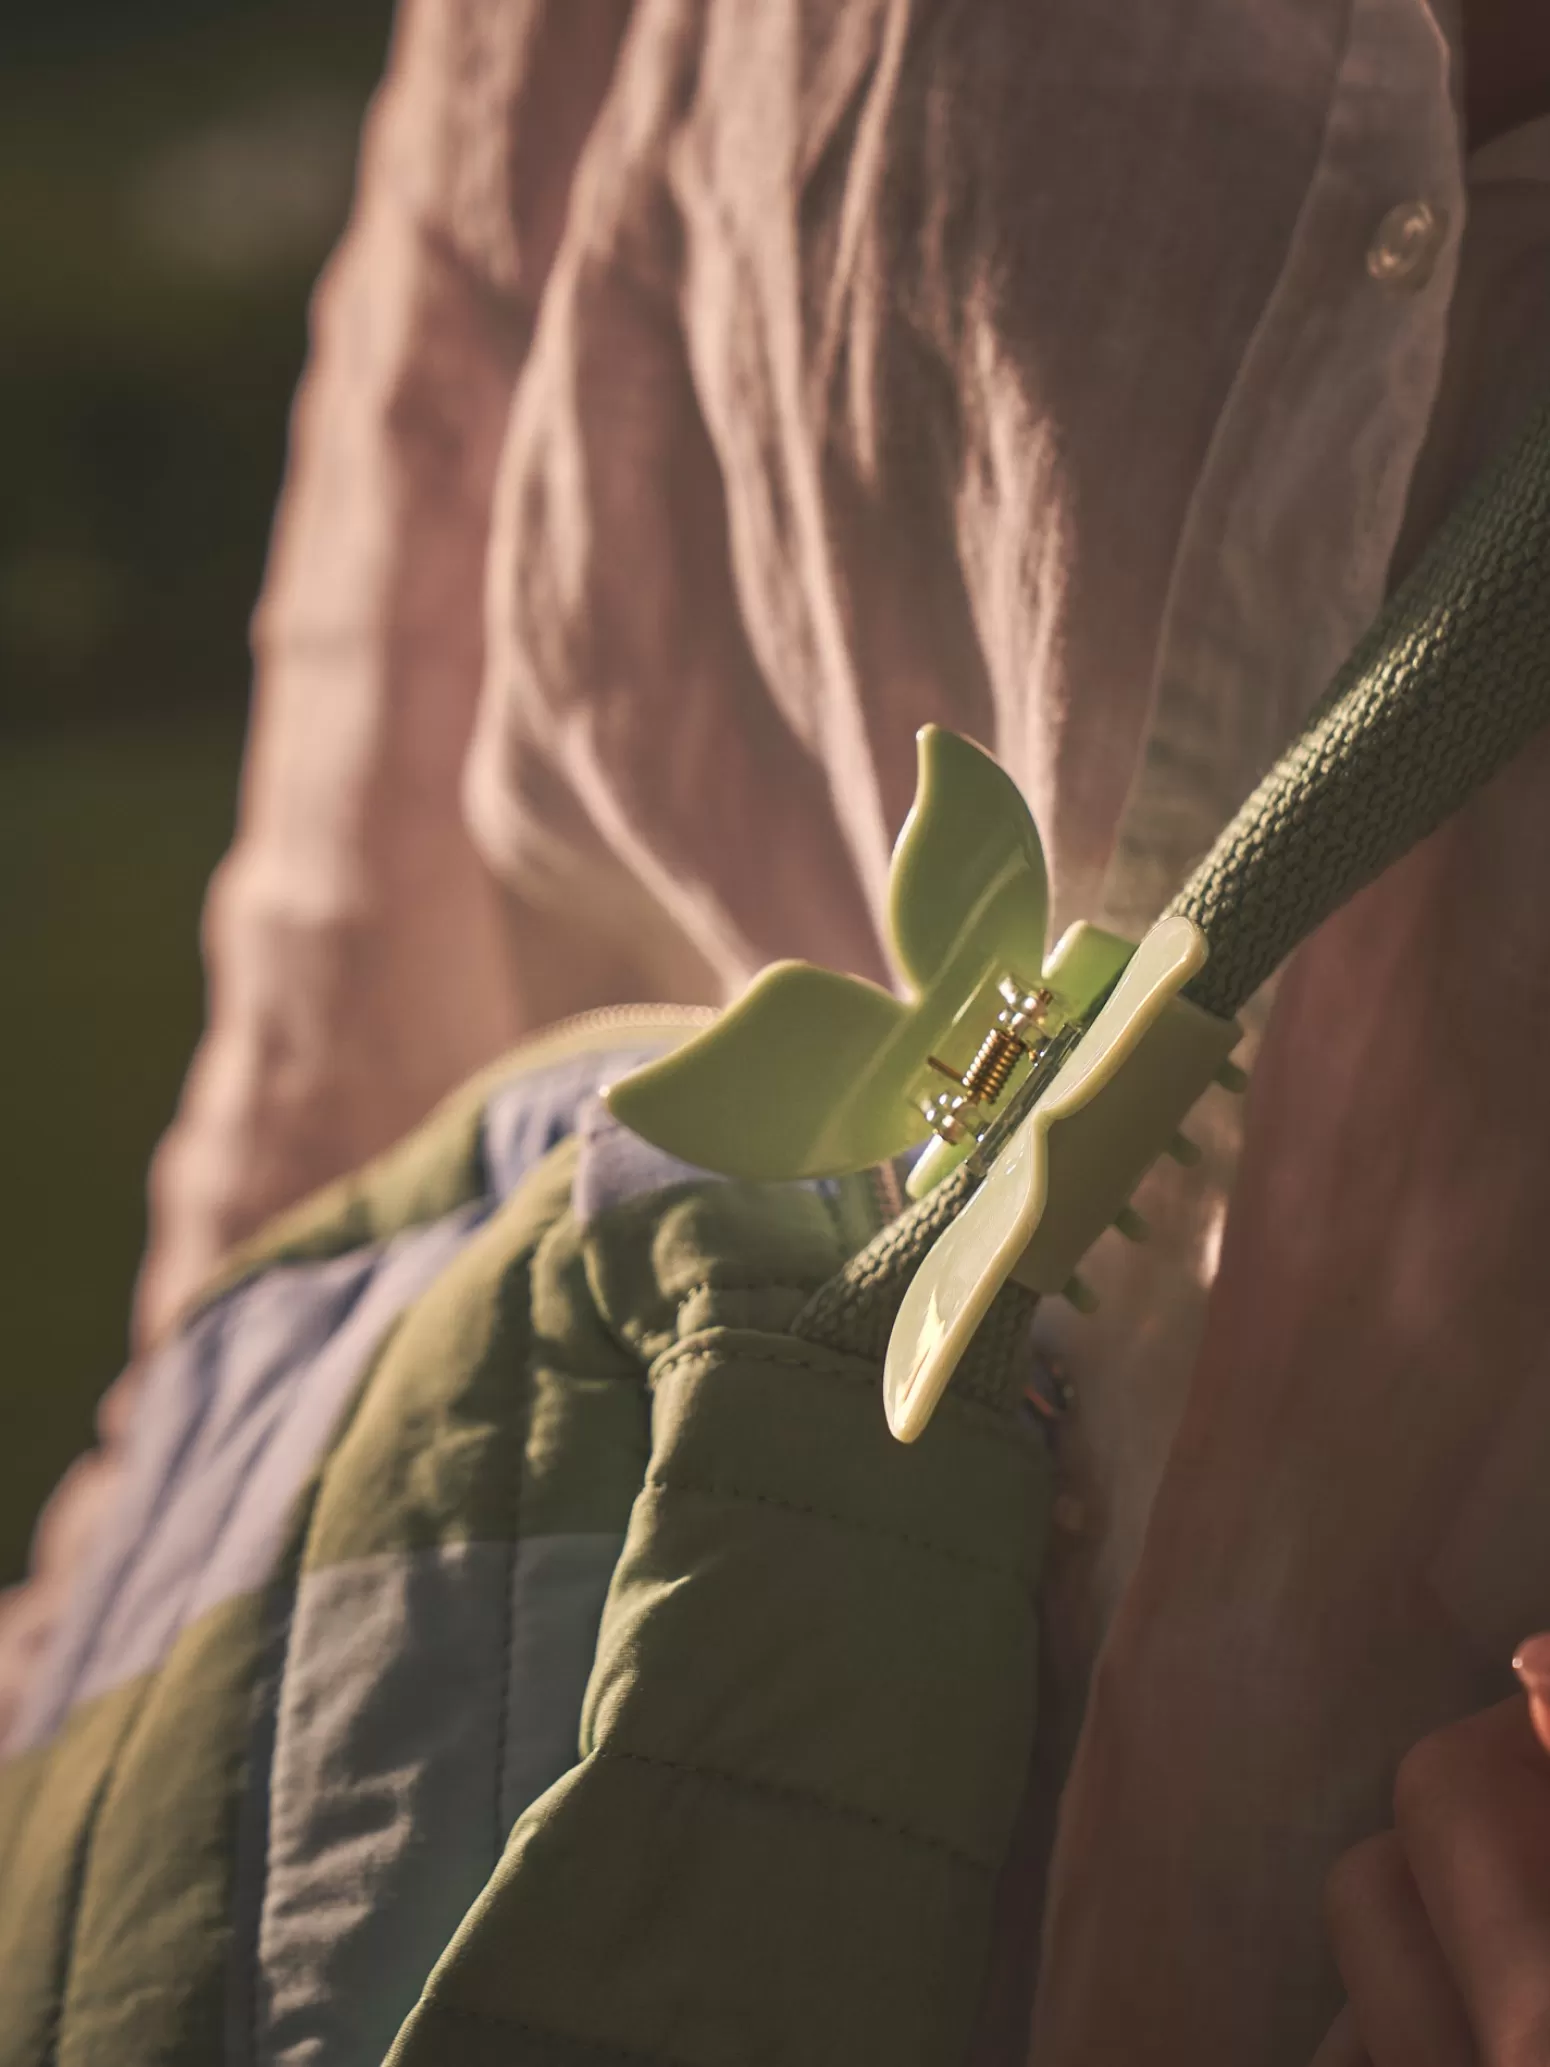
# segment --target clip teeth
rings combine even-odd
[[[1144,1243],[1150,1238],[1151,1228],[1142,1215],[1127,1205],[1115,1216],[1114,1226],[1125,1239],[1137,1244]]]
[[[1249,1080],[1248,1073],[1236,1064],[1228,1061],[1221,1064],[1215,1073],[1214,1081],[1219,1086],[1236,1095],[1241,1095],[1247,1091]]]
[[[1073,1275],[1063,1288],[1063,1296],[1078,1312],[1089,1315],[1096,1311],[1100,1303],[1097,1294],[1089,1284],[1079,1276]]]
[[[1202,1160],[1203,1152],[1195,1142],[1181,1133],[1173,1135],[1168,1145],[1167,1154],[1176,1162],[1187,1169],[1197,1166]]]

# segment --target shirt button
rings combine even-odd
[[[1431,274],[1445,234],[1446,222],[1442,213],[1424,200],[1412,200],[1393,207],[1383,217],[1367,255],[1367,270],[1373,279],[1383,285],[1415,290],[1424,286]]]

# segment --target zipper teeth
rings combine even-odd
[[[709,1025],[718,1015],[719,1007],[658,1005],[619,1005],[595,1008],[552,1022],[522,1039],[507,1051],[506,1059],[515,1061],[530,1051],[556,1043],[616,1029],[638,1028],[643,1031],[686,1025]]]

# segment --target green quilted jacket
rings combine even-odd
[[[748,1186],[675,1165],[606,1118],[596,1087],[672,1037],[650,1019],[584,1028],[479,1080],[394,1153],[272,1228],[150,1361],[125,1486],[0,1767],[0,2067],[432,2067],[589,2067],[636,2062],[668,2067],[944,2067],[966,2059],[982,1989],[993,1902],[1032,1743],[1036,1576],[1048,1497],[1047,1448],[1017,1382],[1025,1294],[1006,1294],[925,1440],[904,1448],[884,1428],[879,1361],[909,1260],[891,1216],[893,1172],[816,1185]]]

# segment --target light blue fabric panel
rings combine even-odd
[[[594,1098],[583,1106],[577,1119],[578,1159],[572,1197],[577,1220],[585,1228],[610,1208],[682,1183],[704,1183],[715,1175],[685,1162],[652,1145],[613,1118],[601,1101]]]
[[[13,1749],[48,1736],[69,1708],[149,1669],[166,1656],[181,1629],[218,1604],[263,1586],[270,1579],[297,1498],[390,1326],[467,1241],[483,1212],[466,1210],[372,1250],[324,1264],[278,1268],[234,1292],[152,1360],[135,1418],[126,1485],[56,1647],[13,1740]]]
[[[319,2067],[377,2067],[436,1959],[486,1880],[516,1817],[575,1762],[582,1700],[620,1539],[601,1535],[448,1547],[306,1574],[294,1601],[273,1595],[273,1649],[256,1682],[248,1788],[238,1813],[226,2067],[281,2061]],[[192,1620],[229,1598],[270,1587],[295,1507],[389,1331],[454,1258],[489,1213],[574,1126],[600,1085],[670,1044],[664,1041],[583,1057],[516,1081],[492,1097],[484,1121],[490,1195],[447,1219],[327,1263],[273,1267],[214,1303],[147,1362],[118,1492],[6,1751],[45,1741],[76,1703],[155,1666]]]
[[[582,1702],[592,1668],[606,1595],[624,1540],[623,1535],[596,1533],[526,1538],[517,1548],[513,1572],[501,1791],[501,1829],[507,1834],[521,1814],[577,1761]]]
[[[527,1174],[554,1146],[577,1130],[579,1113],[595,1100],[597,1090],[665,1051],[673,1042],[666,1038],[600,1053],[582,1055],[518,1079],[492,1096],[485,1113],[483,1148],[492,1191],[497,1198],[508,1197]]]
[[[148,1360],[126,1447],[120,1486],[6,1748],[17,1751],[50,1737],[88,1679],[102,1685],[121,1674],[103,1666],[109,1656],[153,1655],[175,1629],[199,1570],[196,1556],[166,1556],[167,1542],[206,1540],[232,1494],[229,1479],[207,1487],[199,1481],[203,1460],[220,1445],[222,1429],[243,1418],[250,1389],[263,1395],[323,1348],[356,1303],[375,1266],[375,1254],[348,1257],[306,1271],[274,1273],[203,1313]],[[148,1592],[140,1582],[148,1567],[158,1576]],[[198,1513],[185,1530],[185,1502]],[[240,1364],[240,1382],[229,1367]]]
[[[270,1792],[270,1840],[258,1946],[254,2061],[266,2067],[377,2067],[445,1945],[486,1882],[517,1816],[576,1761],[580,1712],[605,1596],[623,1538],[590,1534],[389,1554],[307,1574],[299,1588],[277,1723]]]
[[[386,1331],[448,1263],[494,1203],[510,1195],[542,1157],[575,1128],[578,1109],[594,1098],[598,1086],[663,1050],[666,1039],[576,1058],[517,1079],[491,1097],[483,1135],[491,1196],[432,1226],[411,1230],[385,1245],[321,1263],[271,1268],[204,1311],[148,1361],[126,1454],[123,1483],[3,1751],[18,1752],[49,1737],[72,1706],[157,1664],[192,1618],[268,1580],[297,1495],[322,1453]]]
[[[287,1399],[278,1400],[246,1448],[239,1484],[191,1598],[189,1619],[196,1619],[214,1605],[265,1584],[278,1560],[298,1492],[329,1446],[342,1412],[352,1404],[366,1371],[393,1325],[463,1248],[484,1217],[483,1205],[469,1208],[392,1240],[381,1249],[376,1269],[354,1308],[319,1352],[294,1369]]]

